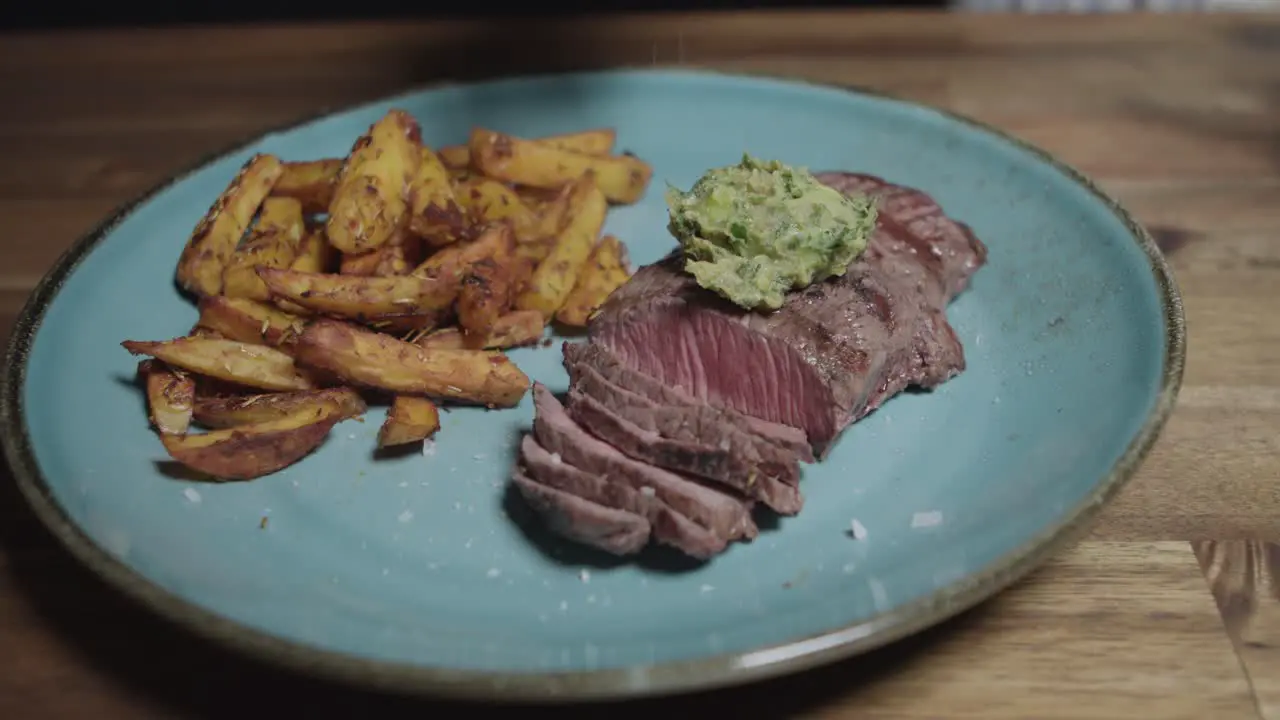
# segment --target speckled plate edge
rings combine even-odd
[[[18,485],[37,517],[74,556],[113,586],[160,615],[201,636],[273,664],[367,688],[442,697],[531,702],[589,701],[674,694],[734,685],[805,670],[881,647],[952,617],[1009,587],[1087,531],[1099,510],[1131,479],[1170,416],[1181,384],[1185,360],[1185,324],[1181,296],[1167,262],[1147,231],[1089,178],[1044,151],[976,120],[874,91],[769,75],[728,73],[686,68],[626,68],[578,73],[501,78],[495,82],[624,74],[670,74],[756,81],[770,85],[842,90],[928,110],[1000,139],[1025,151],[1087,189],[1119,219],[1145,254],[1158,289],[1166,327],[1161,385],[1158,397],[1141,428],[1102,482],[1060,521],[980,570],[919,600],[846,627],[778,645],[702,659],[627,668],[570,672],[506,673],[449,669],[372,660],[320,649],[265,634],[190,603],[160,587],[109,554],[75,524],[54,497],[37,464],[24,418],[22,393],[32,341],[52,300],[81,261],[137,206],[224,155],[240,151],[263,138],[335,114],[455,84],[443,83],[406,91],[395,96],[339,109],[330,109],[260,134],[205,157],[124,205],[67,250],[31,293],[10,335],[0,385],[0,440]]]

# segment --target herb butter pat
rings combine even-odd
[[[876,224],[876,204],[868,197],[849,197],[821,183],[806,170],[745,155],[739,164],[707,171],[687,193],[669,187],[666,198],[670,214],[669,229],[683,247],[685,269],[702,286],[747,309],[776,309],[782,306],[786,293],[841,274],[865,250],[869,236]]]

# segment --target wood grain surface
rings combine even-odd
[[[1184,295],[1190,338],[1184,389],[1175,415],[1136,479],[1106,511],[1088,538],[1021,585],[951,623],[868,657],[746,689],[611,708],[609,712],[730,712],[754,717],[893,718],[1280,718],[1280,162],[1280,16],[1133,16],[1021,17],[908,14],[724,14],[532,22],[183,29],[0,36],[0,330],[6,333],[27,293],[66,247],[117,205],[195,160],[248,135],[319,111],[442,80],[606,66],[688,65],[773,74],[870,87],[970,114],[1036,143],[1097,178],[1151,228],[1171,260]],[[6,477],[0,484],[0,718],[293,716],[462,714],[475,709],[376,696],[283,674],[200,643],[118,597],[68,558],[32,519]]]

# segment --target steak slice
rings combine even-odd
[[[539,445],[532,435],[525,435],[521,445],[521,458],[528,476],[535,481],[560,491],[605,507],[630,513],[644,517],[652,527],[652,537],[695,558],[706,559],[720,553],[726,548],[728,541],[673,510],[656,497],[656,492],[651,489],[647,493],[623,483],[612,482],[606,477],[591,474],[573,466]]]
[[[682,452],[697,458],[700,471],[688,471],[731,486],[736,485],[733,476],[745,477],[752,475],[771,477],[791,485],[799,485],[799,464],[794,454],[770,444],[720,419],[721,413],[707,405],[676,408],[661,406],[646,398],[610,382],[588,365],[575,365],[570,370],[573,388],[598,402],[614,414],[644,430],[678,443]]]
[[[684,270],[679,251],[641,269],[609,298],[590,326],[591,341],[604,345],[629,368],[711,404],[803,430],[821,458],[840,431],[907,386],[935,387],[964,369],[963,349],[944,316],[944,305],[984,261],[986,250],[967,228],[947,218],[926,194],[867,176],[819,175],[825,183],[844,183],[849,189],[876,195],[881,212],[867,251],[843,274],[790,294],[782,308],[770,313],[746,312],[699,286]]]
[[[590,432],[632,458],[656,466],[688,473],[723,483],[763,503],[780,514],[794,515],[802,508],[803,500],[798,489],[775,478],[742,468],[717,449],[707,452],[704,447],[665,438],[652,431],[648,431],[620,417],[600,402],[576,389],[571,389],[569,396],[569,412],[576,421]]]
[[[801,461],[813,463],[812,449],[803,431],[793,427],[769,422],[727,409],[715,408],[683,392],[668,386],[649,376],[635,371],[625,365],[606,347],[599,343],[563,343],[564,365],[572,380],[579,365],[588,366],[614,385],[626,389],[659,405],[675,408],[696,408],[700,417],[715,416],[717,420],[791,452]]]
[[[591,435],[575,423],[552,393],[542,383],[533,383],[535,410],[534,435],[539,445],[584,472],[608,478],[609,482],[626,484],[645,494],[648,487],[657,498],[674,511],[726,541],[756,538],[758,529],[750,514],[750,501],[726,493],[662,469],[634,460],[607,443]]]
[[[649,520],[633,513],[604,506],[532,480],[518,470],[512,474],[512,481],[524,498],[552,532],[571,540],[600,549],[615,555],[629,555],[639,552],[648,542],[652,528]]]

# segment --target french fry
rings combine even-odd
[[[516,303],[517,309],[538,310],[548,321],[559,310],[573,289],[603,225],[607,206],[604,195],[596,183],[594,173],[588,172],[576,181],[572,192],[568,221],[546,258],[538,264]]]
[[[333,262],[336,253],[329,243],[322,227],[307,230],[300,241],[297,254],[289,269],[300,272],[321,273],[328,272]]]
[[[259,273],[274,296],[286,299],[313,312],[360,320],[366,320],[382,316],[419,315],[448,307],[458,295],[461,277],[392,276],[388,277],[302,273],[261,267]]]
[[[456,308],[459,324],[469,333],[486,334],[489,328],[509,307],[512,299],[511,286],[511,264],[513,260],[514,244],[510,241],[495,244],[492,253],[471,263],[463,278],[457,299]]]
[[[343,164],[343,158],[331,158],[313,161],[284,163],[282,173],[271,191],[271,196],[292,198],[299,201],[303,212],[307,214],[326,213],[331,203],[335,183]]]
[[[198,307],[199,311],[198,328],[215,332],[220,337],[244,343],[259,344],[285,349],[292,344],[304,324],[302,319],[285,311],[264,303],[248,299],[219,296],[201,298]]]
[[[162,342],[126,341],[121,345],[132,354],[150,356],[172,366],[212,378],[248,387],[277,391],[312,389],[313,383],[309,377],[300,372],[289,355],[272,348],[231,340],[184,337]]]
[[[193,407],[195,392],[195,381],[191,376],[183,372],[174,370],[155,360],[147,359],[139,364],[138,373],[145,381],[150,421],[157,431],[163,434],[182,434],[186,433],[193,417]]]
[[[556,321],[564,325],[574,327],[586,327],[589,319],[610,294],[629,279],[629,273],[625,248],[614,236],[606,235],[594,246],[573,290],[555,316]]]
[[[600,128],[580,132],[542,137],[532,140],[558,149],[588,155],[606,156],[611,153],[616,137],[616,131],[611,128]],[[471,163],[470,149],[465,145],[442,147],[439,152],[440,157],[445,166],[451,169],[467,169]]]
[[[431,350],[441,349],[466,350],[504,349],[536,343],[542,338],[545,326],[541,312],[530,310],[510,312],[494,321],[486,333],[463,334],[458,328],[444,328],[423,335],[416,343],[421,347]]]
[[[399,395],[394,398],[378,434],[378,447],[383,448],[401,445],[425,440],[439,430],[440,424],[438,410],[429,398],[406,395]]]
[[[435,152],[428,147],[422,147],[416,173],[411,182],[411,211],[409,223],[410,230],[430,246],[437,247],[450,244],[467,237],[470,228],[464,210],[455,197],[449,173]]]
[[[274,393],[243,396],[201,397],[195,399],[191,414],[197,424],[210,429],[221,429],[262,423],[282,419],[297,412],[324,406],[335,406],[339,420],[357,417],[367,411],[367,404],[355,390],[339,387],[319,390]]]
[[[477,128],[472,131],[469,143],[472,165],[486,175],[497,180],[540,188],[555,188],[578,179],[589,171],[594,172],[601,190],[610,202],[628,204],[636,202],[644,193],[652,175],[652,169],[647,163],[628,155],[600,157],[570,152],[536,142]]]
[[[404,111],[392,110],[370,128],[369,133],[357,140],[338,177],[334,190],[326,226],[327,236],[332,246],[345,253],[360,253],[375,249],[388,241],[402,222],[408,210],[407,191],[420,159],[420,132],[416,121]]]
[[[341,417],[339,409],[331,404],[309,407],[276,420],[195,434],[177,435],[161,435],[161,440],[170,456],[182,465],[221,480],[249,480],[276,472],[298,461],[318,448]]]
[[[248,238],[232,256],[224,270],[222,295],[265,301],[271,296],[256,272],[257,267],[288,268],[296,257],[304,228],[301,204],[298,200],[286,197],[268,197],[264,202],[257,222],[251,230]]]
[[[425,350],[413,344],[350,324],[328,319],[319,319],[310,324],[299,338],[298,351],[301,361],[328,371],[351,383],[401,394],[421,395],[475,403],[493,407],[510,407],[516,405],[527,391],[530,379],[501,353],[452,350]]]
[[[257,154],[246,163],[197,225],[183,250],[176,269],[176,278],[179,285],[188,291],[200,295],[218,295],[222,290],[223,272],[250,222],[282,173],[282,164],[274,155]]]
[[[539,216],[532,211],[513,190],[496,180],[480,177],[474,177],[456,184],[455,196],[466,211],[472,223],[478,226],[504,221],[509,222],[518,241],[523,242],[530,241],[539,237],[541,229]]]

